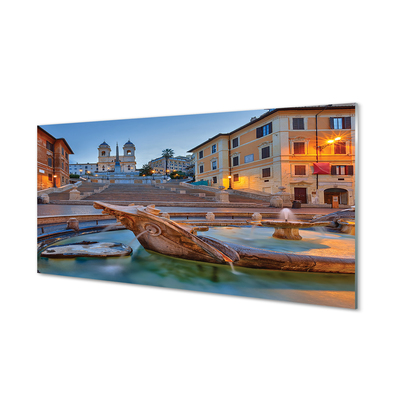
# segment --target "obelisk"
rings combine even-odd
[[[119,158],[119,151],[118,144],[117,142],[116,149],[116,154],[115,167],[114,171],[115,173],[119,173],[121,172],[121,168]]]

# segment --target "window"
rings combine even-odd
[[[293,145],[293,153],[296,154],[305,154],[305,143],[303,142],[294,142]]]
[[[236,156],[232,158],[232,162],[233,166],[238,166],[239,164],[239,156]]]
[[[331,166],[331,175],[353,175],[354,173],[354,169],[352,165],[338,165],[336,166]]]
[[[52,167],[52,159],[50,158],[48,158],[48,166],[51,167]]]
[[[233,180],[234,182],[238,182],[239,180],[239,174],[234,174],[233,176]]]
[[[128,171],[132,168],[131,167],[129,164],[127,167]]]
[[[217,149],[217,145],[215,144],[213,145],[212,146],[212,153],[216,153]]]
[[[199,159],[202,159],[204,155],[203,151],[204,150],[200,151],[198,155]]]
[[[48,174],[48,179],[51,183],[53,180],[53,175],[52,174]]]
[[[238,138],[234,138],[232,141],[232,148],[238,147],[239,145],[239,140]]]
[[[342,141],[338,141],[334,143],[334,154],[346,154],[346,142]]]
[[[199,173],[203,173],[204,171],[204,167],[205,166],[201,165],[199,167]]]
[[[295,175],[306,175],[306,166],[304,165],[295,165]]]
[[[62,169],[64,169],[64,162],[62,162]]]
[[[270,123],[264,126],[257,128],[256,133],[256,138],[259,138],[268,135],[272,133],[272,122],[270,122]]]
[[[217,161],[212,161],[212,170],[216,170],[217,168]]]
[[[270,146],[268,146],[261,149],[261,157],[262,159],[269,158],[270,156]]]
[[[46,148],[51,151],[54,152],[54,145],[47,141],[46,142]]]
[[[330,129],[351,129],[351,117],[330,117]]]
[[[62,146],[61,151],[62,149],[62,154],[64,157],[64,148]]]
[[[105,156],[106,152],[105,154],[105,151],[102,151],[101,155],[104,156]]]
[[[304,130],[304,118],[293,118],[293,130]]]
[[[216,184],[217,182],[217,177],[213,177],[212,180],[213,178],[213,183]]]
[[[271,177],[271,168],[269,167],[267,168],[262,169],[262,176],[263,178],[267,178]]]
[[[254,161],[254,154],[249,154],[251,155],[246,155],[244,158],[244,162],[246,163]]]

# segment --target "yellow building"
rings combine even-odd
[[[303,203],[332,204],[332,196],[337,196],[340,204],[354,205],[355,199],[355,104],[279,108],[271,110],[229,133],[219,134],[188,151],[195,153],[195,171],[196,181],[206,180],[212,186],[220,186],[245,191],[256,191],[272,194],[280,191],[280,187],[285,187],[292,200],[298,200]]]

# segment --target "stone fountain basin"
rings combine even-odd
[[[292,240],[302,240],[302,237],[299,233],[299,229],[304,229],[318,226],[320,227],[327,226],[331,223],[326,221],[318,222],[293,221],[279,220],[262,220],[253,222],[251,224],[273,227],[276,229],[272,236],[277,239]]]
[[[80,242],[63,245],[56,245],[47,247],[41,254],[41,257],[56,258],[88,257],[115,257],[126,256],[132,253],[132,248],[121,243],[111,242],[89,242],[84,241]]]
[[[262,221],[258,221],[261,225],[266,226],[276,227],[283,228],[294,228],[301,229],[310,228],[319,226],[320,227],[327,226],[331,223],[329,222],[319,222],[299,221],[295,221],[275,220],[260,220]]]

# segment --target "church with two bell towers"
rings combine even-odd
[[[98,148],[98,172],[103,173],[111,172],[116,173],[132,173],[136,172],[136,162],[135,151],[136,149],[134,144],[128,140],[123,147],[123,155],[119,156],[119,148],[117,142],[116,149],[116,156],[111,155],[111,147],[104,141]]]

